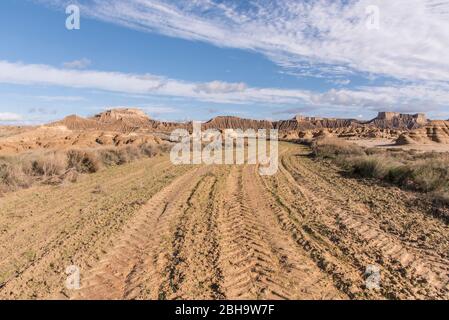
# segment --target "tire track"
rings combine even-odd
[[[217,214],[217,198],[220,191],[219,186],[224,174],[216,168],[201,179],[192,191],[187,201],[187,205],[179,218],[171,239],[171,248],[166,255],[167,263],[162,273],[164,277],[159,290],[160,297],[164,299],[221,299],[225,297],[221,287],[222,273],[219,264],[220,251],[218,246],[216,212]]]
[[[170,222],[175,218],[178,211],[185,203],[190,194],[189,186],[199,180],[207,168],[195,168],[179,178],[155,195],[140,211],[130,223],[116,242],[116,246],[101,260],[99,264],[89,271],[82,282],[82,288],[74,295],[74,299],[118,299],[135,298],[142,295],[157,296],[157,292],[150,285],[150,292],[145,286],[145,279],[155,277],[157,268],[156,261],[152,263],[146,263],[149,258],[153,258],[161,249],[159,245],[168,231]]]
[[[95,258],[95,251],[107,245],[108,237],[112,234],[118,232],[124,221],[136,211],[135,207],[140,205],[129,200],[115,203],[108,202],[109,198],[115,198],[115,193],[109,194],[100,200],[86,201],[90,197],[96,197],[89,188],[94,180],[88,177],[87,186],[83,188],[79,185],[85,185],[84,180],[79,184],[73,184],[66,188],[77,190],[81,190],[77,193],[66,195],[65,187],[53,193],[51,188],[49,194],[43,193],[45,199],[51,198],[50,204],[42,201],[41,206],[34,206],[30,201],[27,209],[34,213],[30,219],[19,220],[20,229],[26,235],[9,238],[5,245],[15,252],[3,260],[1,268],[6,269],[13,259],[19,259],[26,252],[34,252],[33,259],[20,266],[17,262],[15,272],[3,285],[0,291],[0,296],[11,298],[16,297],[37,297],[58,295],[65,276],[64,271],[66,266],[71,264],[71,259],[76,259],[75,254],[84,257],[86,262]],[[160,172],[150,172],[155,181],[166,180],[164,169],[168,169],[166,164],[151,161],[141,163],[153,169],[164,167]],[[126,186],[125,192],[130,192],[132,176],[122,174],[113,179],[114,183],[124,182],[120,186]],[[143,190],[141,196],[154,192],[152,188],[158,188],[156,184]],[[100,179],[106,179],[110,172],[106,170],[99,173]],[[68,207],[65,200],[74,201],[72,207]],[[110,217],[109,212],[119,211],[117,215]],[[83,203],[89,204],[87,207],[78,210]],[[129,168],[117,168],[121,172]],[[64,205],[51,206],[52,203]],[[25,190],[29,194],[33,190]],[[91,209],[96,214],[91,214]],[[41,224],[39,220],[45,220]],[[32,227],[26,226],[32,223]],[[75,253],[69,256],[69,252]],[[136,198],[131,195],[130,199]],[[20,252],[17,247],[21,248]]]
[[[333,285],[329,278],[320,271],[302,250],[298,250],[294,243],[283,231],[274,216],[272,204],[265,197],[256,175],[256,166],[247,166],[239,170],[234,170],[229,177],[227,185],[228,198],[235,201],[231,203],[226,202],[223,208],[221,219],[223,242],[223,261],[225,273],[225,285],[228,299],[306,299],[339,298],[343,297]]]
[[[81,272],[81,290],[70,293],[73,299],[359,299],[448,298],[449,263],[446,255],[448,227],[416,208],[406,208],[406,202],[395,200],[395,194],[383,187],[366,185],[340,176],[334,168],[297,155],[308,151],[302,146],[282,143],[278,173],[273,176],[259,176],[256,165],[171,167],[165,162],[154,167],[174,174],[167,178],[166,173],[151,171],[158,181],[144,180],[155,184],[140,194],[136,189],[136,180],[146,169],[130,167],[121,177],[114,177],[107,188],[145,199],[151,197],[146,204],[140,203],[133,211],[119,203],[107,204],[108,211],[103,214],[103,201],[91,206],[89,200],[102,195],[91,194],[80,185],[74,187],[89,205],[85,215],[70,211],[71,220],[64,223],[72,229],[72,235],[56,232],[43,241],[45,245],[38,261],[27,265],[21,277],[16,277],[8,290],[22,290],[21,295],[31,294],[34,289],[27,286],[31,278],[35,286],[45,286],[39,282],[46,265],[55,260],[64,246],[76,265],[90,266]],[[364,269],[371,264],[381,266],[381,289],[366,290]],[[442,232],[432,237],[432,241],[441,240],[433,249],[429,242],[410,241],[425,225]],[[68,208],[66,203],[59,203],[44,217],[56,217],[50,226],[63,220],[57,212]],[[45,219],[42,215],[27,221],[11,220],[19,226],[28,227]],[[100,261],[88,256],[97,244],[103,250]],[[405,233],[406,226],[414,220],[413,229]],[[87,253],[75,253],[78,248],[86,248]],[[89,180],[86,185],[93,187],[95,182]],[[20,208],[29,206],[20,200]]]
[[[322,216],[329,216],[333,218],[332,228],[334,236],[339,235],[340,239],[340,246],[345,246],[345,251],[351,254],[354,259],[359,259],[357,265],[369,262],[382,265],[383,269],[383,282],[382,292],[386,298],[403,298],[408,297],[423,298],[427,297],[442,298],[448,298],[448,261],[434,254],[424,253],[410,246],[391,234],[381,229],[376,223],[377,219],[361,204],[351,198],[350,193],[340,182],[337,188],[314,170],[309,169],[304,163],[288,158],[283,164],[287,164],[287,169],[303,188],[307,188],[309,196],[320,210]],[[337,232],[334,227],[338,227]]]

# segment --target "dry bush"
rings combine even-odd
[[[42,176],[47,177],[58,176],[64,173],[67,167],[67,155],[64,153],[54,151],[56,152],[36,153],[32,154],[23,156],[21,159],[22,166],[25,173],[31,176]]]
[[[333,138],[325,137],[327,138],[318,139],[313,142],[311,146],[313,155],[317,157],[334,159],[340,156],[349,156],[366,155],[362,147],[361,147],[338,138]]]
[[[445,189],[449,189],[449,161],[446,159],[427,159],[425,160],[421,160],[412,166],[412,180],[416,189],[421,191],[428,192]]]
[[[82,173],[94,173],[98,171],[101,167],[101,162],[99,158],[95,152],[88,150],[79,150],[73,149],[75,150],[69,150],[67,153],[68,169],[74,168],[77,172]]]
[[[373,155],[354,157],[349,156],[344,158],[344,167],[348,169],[351,173],[363,177],[379,179],[396,185],[401,187],[431,194],[432,198],[440,203],[449,204],[449,159],[448,155],[434,153],[430,153],[428,158],[423,154],[411,154],[407,152],[395,152],[394,154],[388,153],[380,155]],[[337,162],[341,164],[341,159]]]
[[[449,190],[440,190],[432,193],[432,195],[436,204],[442,205],[449,206]]]
[[[107,149],[102,149],[98,151],[98,156],[101,162],[106,166],[120,165],[121,161],[119,153],[117,148],[105,148]]]
[[[169,151],[170,145],[165,143],[159,145],[147,143],[139,146],[130,145],[122,147],[116,147],[92,149],[73,149],[65,152],[59,151],[36,152],[24,154],[17,156],[6,157],[0,158],[0,193],[31,186],[33,182],[38,182],[48,184],[59,184],[65,181],[76,182],[80,173],[94,173],[101,169],[102,166],[109,166],[125,164],[143,157],[154,157],[160,153]]]
[[[389,182],[402,187],[428,193],[432,193],[442,199],[446,199],[449,192],[449,155],[435,152],[429,152],[425,153],[414,150],[389,149],[363,148],[340,139],[332,138],[324,138],[315,141],[312,145],[313,155],[323,158],[330,158],[337,164],[346,169],[351,173],[362,177],[373,178]]]
[[[387,150],[386,149],[382,149],[373,147],[369,148],[367,148],[364,150],[367,156],[368,155],[385,155],[387,154]]]
[[[162,153],[168,153],[170,152],[172,148],[172,144],[168,143],[162,143],[157,146],[157,147],[161,154]]]
[[[125,163],[130,162],[138,159],[142,157],[142,154],[140,150],[137,146],[131,145],[130,145],[121,149],[122,154],[126,156],[126,160],[128,161],[124,162]]]
[[[158,154],[157,149],[154,145],[149,143],[145,143],[140,146],[141,153],[146,156],[149,157],[153,157],[157,155]]]
[[[71,183],[75,183],[78,179],[79,173],[73,168],[71,169],[69,169],[60,177],[62,182],[63,182],[67,181]]]
[[[127,147],[111,148],[103,149],[98,151],[99,158],[103,164],[107,166],[116,165],[120,165],[128,163],[142,157],[142,154],[139,148],[135,146],[125,146]]]
[[[346,164],[350,169],[352,173],[365,177],[372,178],[384,179],[387,175],[390,167],[391,168],[390,164],[385,161],[385,159],[377,156],[361,156],[363,157],[346,158]]]
[[[305,145],[311,147],[313,145],[314,139],[312,138],[299,138],[297,141],[297,143]]]
[[[22,167],[19,161],[17,161],[17,158],[11,158],[9,159],[0,159],[0,185],[3,185],[2,189],[13,190],[19,188],[25,188],[31,186],[31,179],[23,172]]]
[[[120,165],[128,163],[131,161],[131,157],[126,148],[118,148],[116,151],[116,153],[118,157],[119,162],[116,164]]]
[[[409,188],[411,188],[412,182],[411,177],[412,173],[412,169],[407,165],[402,164],[397,162],[395,163],[389,167],[388,172],[384,179],[391,183],[401,186]]]

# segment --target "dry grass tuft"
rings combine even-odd
[[[14,190],[20,188],[24,188],[29,187],[31,183],[31,179],[23,172],[20,162],[15,160],[14,158],[5,158],[0,160],[0,185],[2,185],[3,192],[10,190]]]
[[[314,155],[318,157],[334,159],[340,156],[347,156],[364,155],[365,153],[361,147],[338,138],[326,137],[327,138],[318,139],[312,143],[311,148]]]
[[[326,138],[314,142],[312,146],[313,155],[317,157],[332,159],[336,163],[351,173],[358,176],[377,179],[397,185],[401,187],[430,194],[434,200],[438,200],[439,203],[449,204],[449,155],[434,152],[430,153],[418,153],[414,151],[366,149],[353,145],[341,140],[333,138]]]
[[[101,162],[97,154],[92,151],[78,150],[69,150],[67,153],[68,169],[73,168],[80,173],[94,173],[98,171],[101,167]]]
[[[0,193],[2,193],[31,186],[35,182],[40,182],[46,184],[59,184],[65,181],[76,182],[78,178],[79,174],[94,173],[98,171],[103,167],[125,164],[146,157],[154,157],[169,150],[169,145],[165,144],[158,145],[148,143],[138,146],[131,145],[122,147],[116,147],[92,149],[74,149],[66,151],[41,151],[14,156],[0,158]]]

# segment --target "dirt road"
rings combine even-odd
[[[121,167],[112,168],[83,178],[80,182],[62,187],[37,187],[12,194],[0,199],[0,298],[140,299],[340,299],[449,298],[449,227],[446,222],[432,216],[429,205],[416,194],[342,176],[332,165],[316,162],[307,156],[308,150],[300,145],[281,144],[279,173],[270,177],[259,176],[256,166],[172,166],[166,157],[142,161]],[[81,290],[65,289],[65,267],[75,265],[81,269]],[[379,288],[369,289],[365,284],[373,279],[364,271],[371,266],[380,270]]]

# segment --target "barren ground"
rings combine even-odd
[[[449,144],[437,143],[420,144],[398,145],[395,144],[395,140],[387,139],[352,139],[348,141],[355,143],[360,146],[370,148],[383,148],[394,149],[411,150],[415,150],[423,152],[449,152]]]
[[[256,166],[172,166],[167,156],[111,168],[83,177],[78,183],[59,186],[41,186],[9,194],[0,199],[0,298],[143,299],[346,299],[400,299],[449,298],[449,225],[431,214],[431,205],[418,194],[342,176],[334,166],[309,159],[307,147],[286,143],[281,145],[279,173],[270,177],[259,177]],[[65,267],[76,264],[81,270],[81,290],[73,291],[65,289]],[[365,270],[370,265],[379,265],[381,273],[380,290],[365,289]]]

